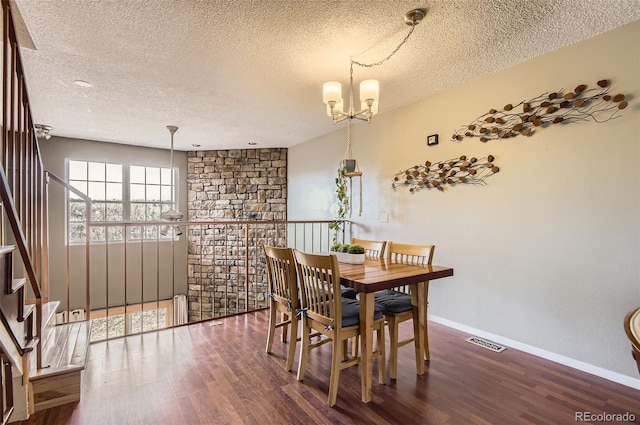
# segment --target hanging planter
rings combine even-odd
[[[348,120],[347,127],[348,139],[346,151],[340,165],[339,173],[341,172],[343,178],[349,178],[348,200],[350,205],[352,205],[352,196],[353,192],[352,187],[352,178],[357,176],[360,180],[359,183],[360,187],[359,194],[360,198],[358,215],[362,216],[362,179],[361,181],[362,172],[359,170],[357,162],[353,155],[352,143],[351,120]],[[351,218],[351,208],[348,208],[349,216]]]
[[[356,171],[356,160],[354,159],[345,159],[343,162],[346,174],[347,173],[352,173]]]

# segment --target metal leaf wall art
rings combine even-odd
[[[459,142],[466,137],[472,138],[477,137],[482,142],[513,137],[520,135],[527,136],[533,134],[536,127],[544,127],[554,124],[560,124],[587,121],[592,120],[599,123],[606,122],[619,117],[619,112],[627,107],[628,103],[623,94],[617,94],[613,96],[609,94],[610,86],[608,80],[599,80],[595,88],[588,89],[586,84],[579,84],[574,90],[565,93],[563,89],[552,93],[545,93],[527,101],[523,101],[515,105],[509,104],[505,105],[502,110],[492,109],[479,117],[471,123],[455,132],[451,138]],[[522,105],[521,112],[516,110]]]
[[[494,174],[499,172],[499,167],[494,164],[495,157],[492,155],[478,159],[474,157],[468,159],[464,154],[458,158],[432,163],[428,160],[422,165],[417,165],[395,174],[392,185],[393,189],[405,187],[408,187],[410,192],[415,192],[422,189],[436,189],[444,192],[446,185],[453,186],[457,184],[463,184],[486,185],[484,179]]]

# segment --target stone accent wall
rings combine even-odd
[[[287,190],[287,149],[253,149],[188,152],[188,221],[215,221],[219,223],[198,227],[190,227],[187,234],[189,244],[188,265],[188,304],[190,321],[201,320],[266,307],[267,285],[261,247],[263,243],[286,246],[286,226],[259,223],[263,221],[286,220]]]

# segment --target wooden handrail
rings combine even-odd
[[[69,184],[63,179],[59,177],[53,173],[45,169],[45,175],[54,180],[65,188],[72,192],[83,200],[83,201],[91,203],[91,199],[82,192],[73,186]]]
[[[42,332],[42,304],[43,292],[40,284],[41,280],[48,281],[48,262],[43,259],[43,254],[48,252],[47,244],[49,240],[42,235],[46,224],[45,212],[47,207],[43,191],[44,172],[30,107],[26,81],[23,70],[19,47],[9,0],[2,0],[3,14],[3,34],[2,139],[0,169],[0,196],[10,229],[26,275],[35,299],[36,312],[35,321],[36,333],[35,338],[40,339]],[[37,367],[41,369],[41,344],[37,344]]]

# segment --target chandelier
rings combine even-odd
[[[369,123],[373,115],[378,112],[379,90],[379,82],[373,79],[365,80],[361,82],[359,87],[360,109],[356,110],[354,106],[353,73],[353,69],[354,65],[370,68],[381,65],[393,56],[406,42],[414,31],[416,25],[420,23],[426,14],[426,9],[415,9],[408,12],[404,15],[404,22],[411,27],[408,33],[401,43],[385,58],[375,63],[362,63],[350,58],[349,103],[348,109],[344,111],[344,104],[342,96],[342,87],[341,83],[334,81],[327,82],[323,84],[323,101],[327,106],[327,115],[331,117],[334,124],[347,120],[350,128],[351,120],[356,119]]]
[[[171,205],[169,210],[164,212],[160,216],[161,220],[165,221],[174,222],[180,221],[183,217],[183,213],[177,211],[174,198],[175,188],[173,163],[174,143],[174,134],[179,128],[175,126],[166,126],[171,135],[170,158],[171,188],[171,197],[170,199]],[[163,236],[167,236],[172,228],[173,229],[173,233],[175,236],[179,236],[183,233],[178,225],[168,226],[170,225],[166,225],[161,228],[160,233]]]

